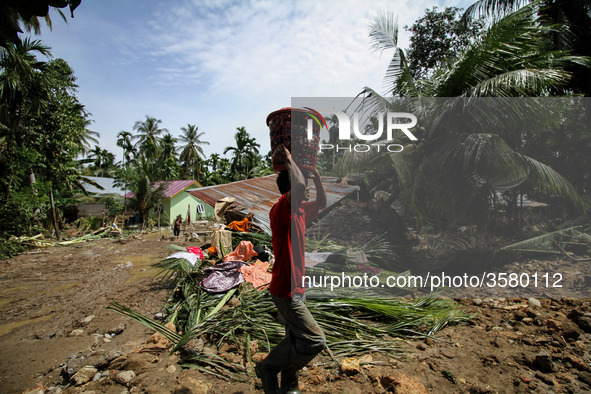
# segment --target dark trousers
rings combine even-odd
[[[324,334],[306,306],[302,297],[297,295],[290,298],[281,298],[272,295],[272,299],[285,323],[286,331],[286,336],[269,354],[263,362],[270,367],[279,371],[296,371],[307,365],[316,355],[322,351],[325,346],[326,342]]]

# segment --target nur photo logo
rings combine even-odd
[[[394,132],[397,130],[401,131],[409,140],[414,141],[418,140],[411,130],[417,125],[418,120],[414,114],[406,112],[379,112],[376,118],[377,124],[377,128],[374,133],[362,133],[361,130],[368,130],[360,127],[360,116],[358,112],[352,113],[352,121],[349,115],[342,111],[334,111],[330,113],[335,115],[338,120],[338,143],[323,143],[319,144],[319,151],[326,151],[330,150],[356,152],[362,153],[371,151],[373,148],[378,152],[384,151],[391,152],[399,152],[403,150],[403,145],[394,142]],[[307,121],[307,137],[310,141],[313,137],[313,122],[316,122],[322,130],[323,125],[329,131],[325,118],[317,111],[313,110],[308,107],[304,107],[311,112],[307,114],[311,117]],[[363,141],[363,143],[351,143],[352,138],[357,141]]]

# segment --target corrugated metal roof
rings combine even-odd
[[[243,213],[247,214],[252,212],[254,215],[253,222],[258,226],[268,233],[270,233],[269,211],[279,198],[280,194],[276,185],[276,174],[263,177],[250,179],[224,184],[205,187],[197,189],[188,190],[189,193],[203,201],[214,208],[216,202],[225,197],[231,197],[235,198],[233,205],[237,207]],[[327,209],[353,192],[357,191],[358,187],[336,182],[339,178],[331,177],[321,177],[327,196]],[[313,187],[311,190],[311,199],[315,199]]]
[[[192,185],[198,181],[194,180],[174,180],[172,181],[162,181],[154,182],[153,185],[156,189],[161,183],[165,183],[164,197],[172,197],[184,190]]]
[[[199,186],[201,185],[195,180],[175,180],[171,181],[162,181],[152,182],[151,185],[152,187],[157,188],[161,183],[165,183],[164,198],[170,198],[174,196],[184,190],[196,184]],[[125,197],[129,198],[134,196],[134,192],[128,192]]]

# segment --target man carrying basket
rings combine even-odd
[[[257,376],[261,379],[265,393],[300,393],[296,373],[311,361],[325,346],[325,335],[305,305],[304,296],[303,277],[305,273],[305,236],[306,223],[317,218],[319,210],[325,208],[327,199],[319,174],[316,170],[301,170],[294,162],[287,148],[281,143],[273,153],[274,162],[283,162],[285,169],[278,173],[277,183],[281,196],[270,212],[270,222],[272,233],[272,242],[275,259],[270,289],[273,301],[285,323],[286,336],[255,368]],[[309,201],[308,179],[313,179],[316,191],[316,201]],[[279,390],[278,373],[281,372],[281,387]]]

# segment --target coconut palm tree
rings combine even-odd
[[[252,159],[253,158],[252,153],[258,154],[260,146],[255,139],[251,137],[244,127],[237,127],[237,131],[235,135],[236,146],[230,146],[226,147],[223,153],[233,152],[232,165],[232,174],[235,179],[243,179],[248,176],[249,169],[253,167]]]
[[[392,95],[406,97],[422,96],[443,97],[440,101],[428,103],[414,108],[429,125],[420,143],[406,148],[402,153],[382,155],[385,174],[394,170],[396,180],[392,191],[398,193],[408,211],[423,217],[470,220],[478,224],[482,241],[489,220],[490,204],[496,197],[496,191],[519,188],[520,192],[535,190],[569,198],[577,205],[581,200],[572,186],[565,178],[548,166],[522,153],[523,139],[539,131],[540,111],[529,111],[509,98],[529,96],[545,96],[554,91],[561,91],[566,88],[572,75],[567,68],[574,64],[585,64],[585,59],[549,49],[548,40],[550,29],[540,22],[535,5],[528,5],[496,21],[448,68],[436,70],[429,80],[416,81],[411,78],[403,53],[397,46],[397,29],[393,20],[381,15],[377,17],[370,34],[376,49],[394,49],[394,54],[385,78],[385,86],[391,86],[388,96],[382,96],[372,89],[365,88],[363,93],[375,112],[392,109]],[[472,106],[476,97],[495,97],[495,100],[481,100]],[[447,97],[464,97],[464,100],[452,99]]]
[[[160,146],[160,154],[161,152],[160,158],[164,160],[171,158],[176,160],[176,150],[175,145],[178,140],[169,133],[167,133],[159,140]]]
[[[84,105],[80,104],[71,104],[72,113],[77,113],[81,115],[79,121],[80,127],[72,127],[72,138],[67,141],[64,147],[67,150],[71,152],[78,152],[78,154],[85,155],[90,152],[92,145],[95,145],[99,143],[98,137],[100,137],[100,133],[92,130],[88,128],[93,121],[88,118],[91,114],[86,111]]]
[[[159,152],[159,135],[169,131],[165,128],[160,128],[161,120],[147,115],[145,121],[136,121],[132,129],[139,133],[132,138],[137,139],[135,147],[138,148],[140,153],[145,155],[149,158],[152,159],[156,158]]]
[[[553,27],[548,33],[552,48],[556,50],[567,51],[572,55],[591,56],[591,47],[589,43],[591,39],[591,2],[587,0],[478,0],[467,9],[463,16],[464,22],[483,15],[487,17],[499,17],[515,11],[526,4],[536,5],[538,17],[542,23]],[[573,65],[570,69],[574,74],[567,87],[573,92],[581,93],[587,96],[591,95],[591,71],[589,67]]]
[[[198,126],[190,124],[186,126],[181,128],[182,134],[179,138],[182,149],[179,158],[186,170],[190,170],[191,177],[195,177],[195,168],[201,158],[206,158],[201,145],[209,145],[209,142],[200,139],[206,133],[202,132],[198,132]]]

